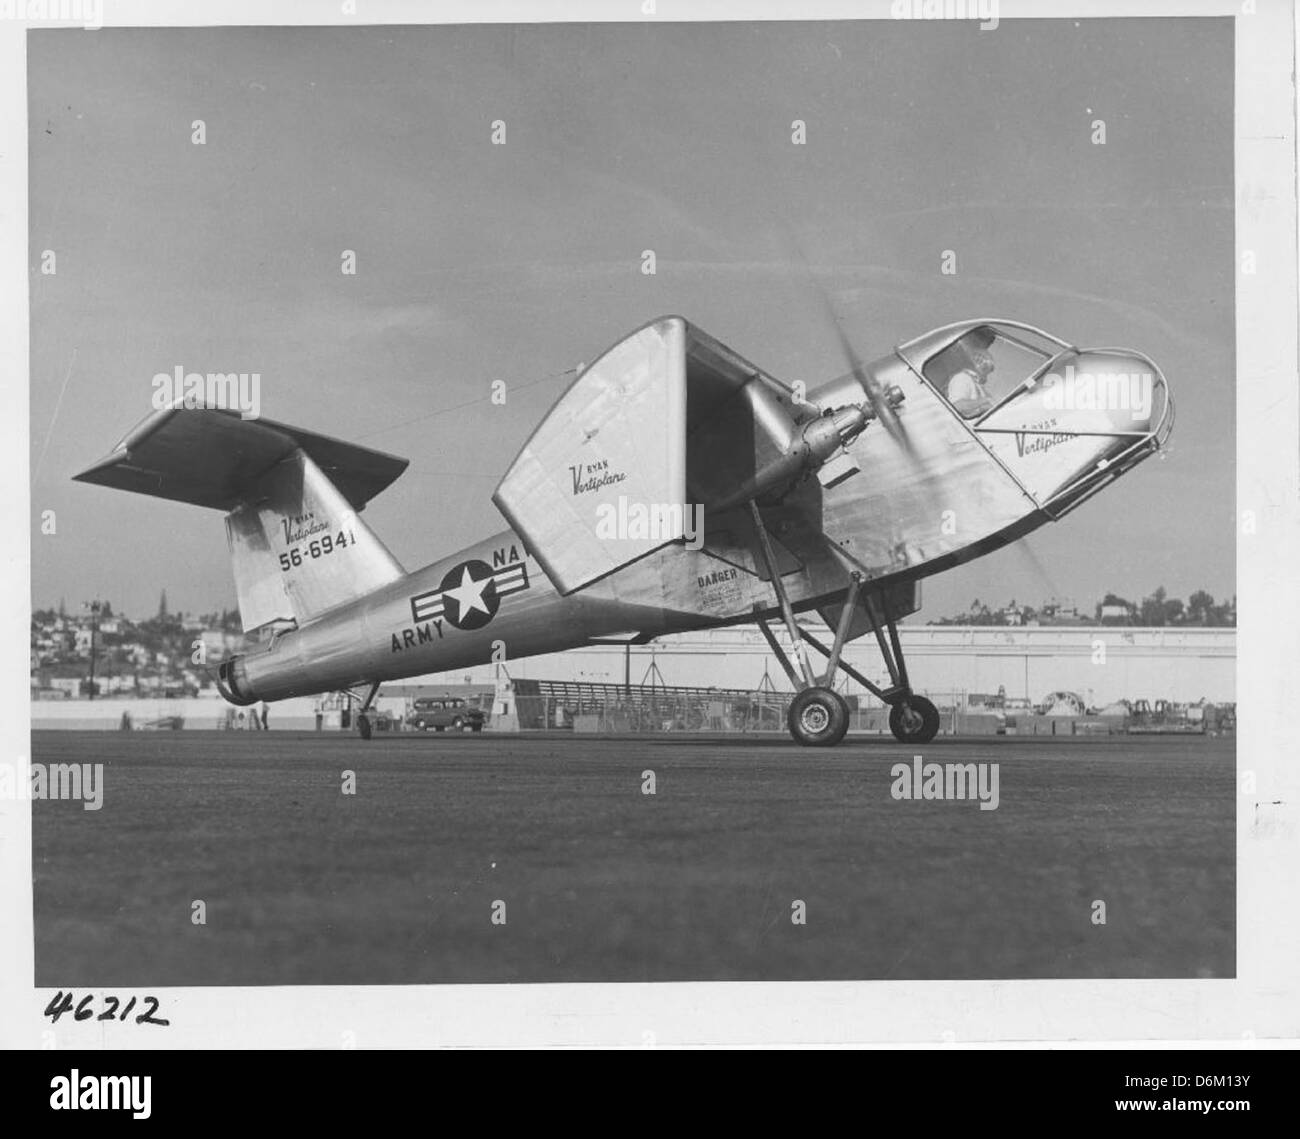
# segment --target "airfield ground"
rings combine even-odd
[[[342,734],[182,732],[35,732],[33,763],[104,763],[104,803],[97,812],[70,801],[34,802],[36,982],[51,987],[489,982],[1134,977],[1231,977],[1235,969],[1234,745],[1231,737],[941,739],[921,750],[928,761],[1000,763],[1000,806],[984,812],[973,802],[895,801],[889,767],[914,753],[888,740],[851,738],[833,751],[809,750],[777,738],[397,735],[364,742]],[[341,794],[345,770],[356,772],[356,795]],[[195,899],[206,903],[206,925],[190,921]],[[795,899],[806,905],[806,925],[790,921]],[[1092,923],[1094,899],[1106,904],[1106,925]],[[656,795],[642,794],[643,772],[655,772]],[[496,900],[506,902],[504,926],[490,920]]]

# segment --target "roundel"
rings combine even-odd
[[[500,602],[492,569],[485,561],[474,559],[459,564],[447,572],[440,585],[443,600],[443,609],[446,620],[454,627],[464,630],[478,629],[489,623],[498,610]]]

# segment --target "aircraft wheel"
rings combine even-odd
[[[788,728],[795,741],[805,746],[829,747],[838,744],[847,732],[849,721],[849,711],[846,703],[838,693],[823,687],[813,687],[800,691],[791,703],[787,718]]]
[[[360,738],[367,741],[371,738],[372,730],[370,720],[366,714],[360,714],[357,721]]]
[[[891,732],[899,742],[911,744],[924,744],[934,739],[938,732],[940,723],[940,715],[935,705],[925,697],[911,695],[890,707],[889,722]]]

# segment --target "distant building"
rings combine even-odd
[[[1072,599],[1061,599],[1053,598],[1044,604],[1040,611],[1040,616],[1044,621],[1056,623],[1076,622],[1081,618],[1076,605]]]
[[[1236,699],[1236,629],[1227,628],[1100,628],[1096,625],[1005,628],[903,624],[898,628],[912,683],[936,700],[988,704],[990,694],[1001,688],[1006,710],[1025,709],[1051,692],[1076,692],[1089,706],[1103,706],[1122,697],[1189,701],[1205,697],[1216,704]],[[765,674],[782,675],[759,632],[737,627],[660,638],[653,646],[633,646],[630,651],[632,679],[640,677],[652,659],[669,685],[755,688]],[[601,645],[512,661],[507,669],[513,678],[622,682],[627,665],[622,646]],[[871,635],[846,645],[845,658],[880,686],[890,682]],[[463,683],[465,670],[406,682],[425,690]],[[497,666],[487,664],[470,669],[474,684],[491,683]],[[1097,639],[1106,645],[1106,667],[1095,665]],[[829,639],[831,633],[809,624],[815,634]],[[851,680],[846,690],[857,694],[862,688]],[[398,687],[384,685],[385,694]]]
[[[83,682],[83,678],[69,676],[51,677],[46,687],[58,692],[65,698],[75,698],[80,695]]]
[[[210,659],[219,660],[229,653],[237,652],[245,647],[245,639],[242,634],[228,632],[218,629],[204,629],[198,638],[202,644],[205,655]]]

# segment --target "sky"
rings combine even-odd
[[[366,509],[368,523],[409,571],[505,528],[489,496],[521,445],[583,363],[658,314],[680,313],[779,379],[814,386],[846,370],[818,290],[828,293],[860,357],[871,359],[941,323],[978,316],[1027,320],[1079,345],[1138,347],[1163,367],[1178,407],[1172,448],[1030,540],[925,582],[923,620],[964,610],[972,600],[1038,602],[1055,593],[1089,607],[1109,590],[1136,599],[1163,585],[1171,596],[1235,594],[1232,21],[1227,19],[1003,20],[992,32],[958,21],[328,28],[39,30],[29,34],[32,548],[33,606],[106,599],[133,616],[152,614],[165,587],[171,609],[204,612],[236,603],[220,513],[70,481],[148,413],[157,372],[259,372],[263,416],[410,457],[409,471]],[[356,251],[356,275],[340,272],[342,251]],[[940,273],[943,250],[956,252],[957,274]],[[806,123],[806,144],[791,144],[792,120]],[[506,381],[505,405],[490,400],[494,380]],[[655,251],[655,275],[641,272],[643,250]],[[56,534],[41,533],[44,510],[55,511]],[[55,251],[56,273],[41,273],[43,251]],[[492,145],[493,121],[505,122],[505,145]]]

